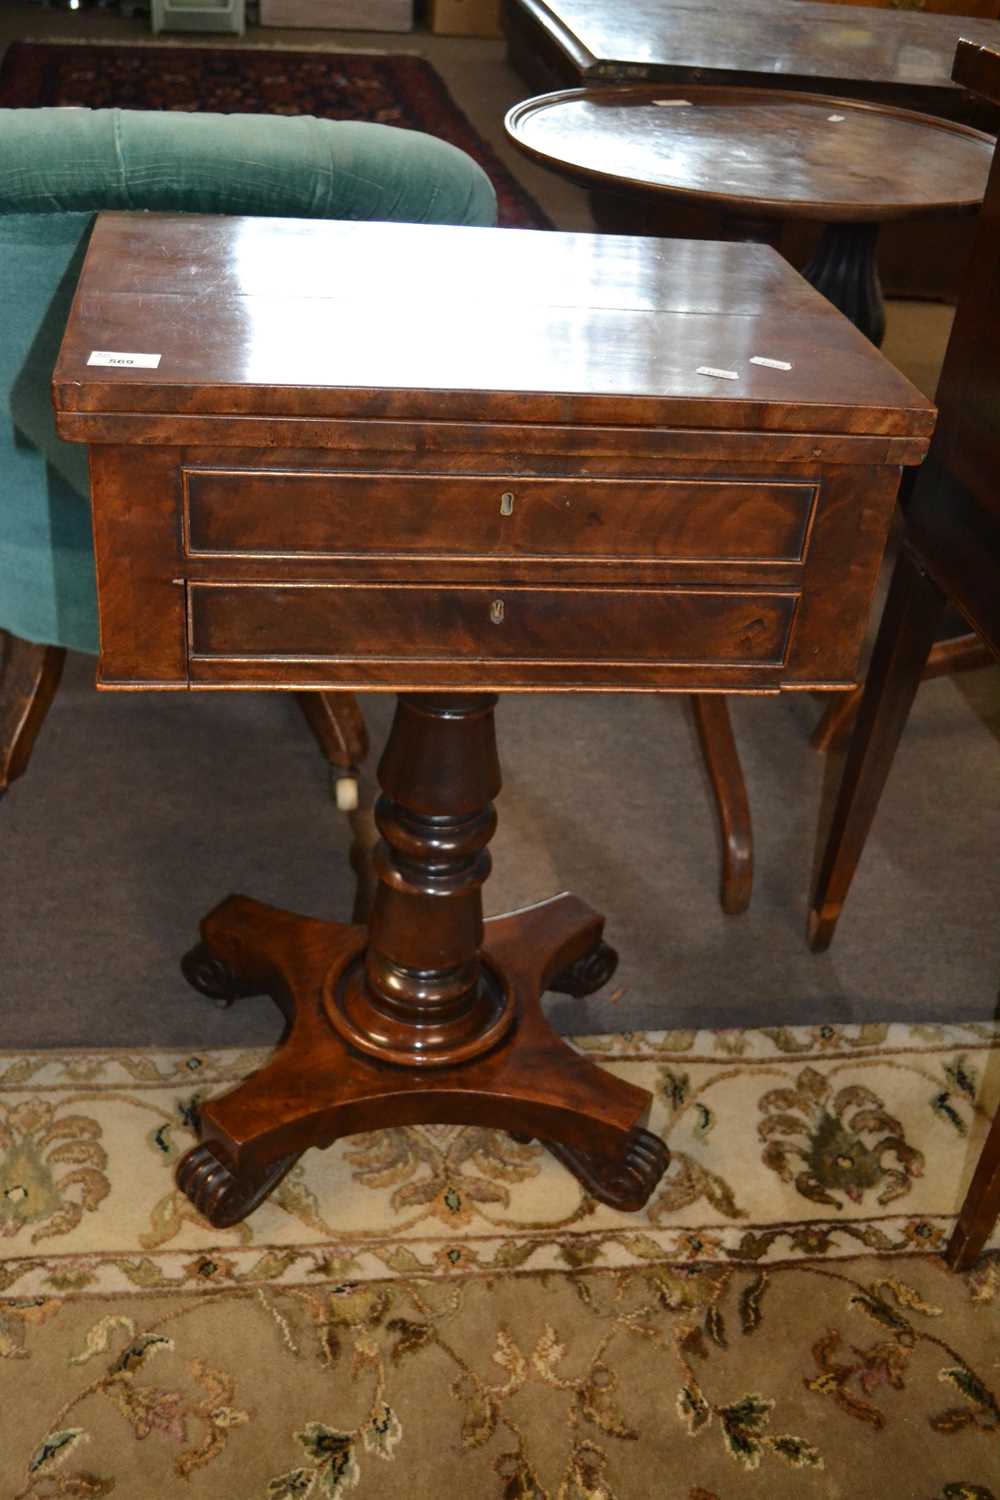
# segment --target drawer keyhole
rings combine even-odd
[[[500,506],[500,514],[503,516],[509,516],[513,514],[515,495],[511,492],[505,492],[501,495]]]
[[[492,602],[490,608],[490,619],[496,626],[503,622],[505,614],[505,608],[504,601],[499,599]]]

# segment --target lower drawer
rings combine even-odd
[[[790,592],[731,592],[673,589],[493,587],[442,587],[434,585],[236,584],[190,583],[188,639],[190,658],[322,661],[460,661],[717,663],[731,665],[780,666],[785,660],[798,595]]]

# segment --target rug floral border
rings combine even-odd
[[[322,1153],[309,1152],[264,1210],[230,1231],[211,1230],[173,1185],[172,1167],[193,1136],[200,1100],[242,1079],[267,1060],[264,1049],[219,1049],[198,1053],[145,1049],[0,1053],[0,1295],[30,1297],[62,1293],[189,1292],[193,1287],[306,1286],[329,1282],[637,1268],[666,1264],[785,1265],[802,1259],[940,1253],[953,1226],[961,1178],[969,1173],[992,1112],[989,1080],[1000,1073],[1000,1047],[991,1024],[778,1027],[739,1031],[669,1031],[576,1039],[576,1046],[597,1062],[654,1091],[653,1123],[671,1146],[673,1164],[658,1193],[641,1215],[619,1215],[595,1203],[539,1146],[476,1127],[418,1127],[353,1136]]]

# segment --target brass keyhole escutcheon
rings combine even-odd
[[[499,625],[503,622],[505,614],[505,608],[504,601],[499,599],[492,602],[490,608],[490,618],[493,624]]]
[[[503,516],[510,516],[513,512],[515,498],[513,492],[505,492],[501,494],[500,507],[500,514]]]

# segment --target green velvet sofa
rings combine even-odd
[[[496,199],[488,177],[464,152],[426,135],[381,125],[290,117],[47,108],[0,111],[0,645],[0,793],[23,765],[47,702],[43,667],[24,659],[23,644],[97,652],[98,643],[85,450],[56,437],[48,386],[95,213],[103,209],[485,225],[495,223]]]

